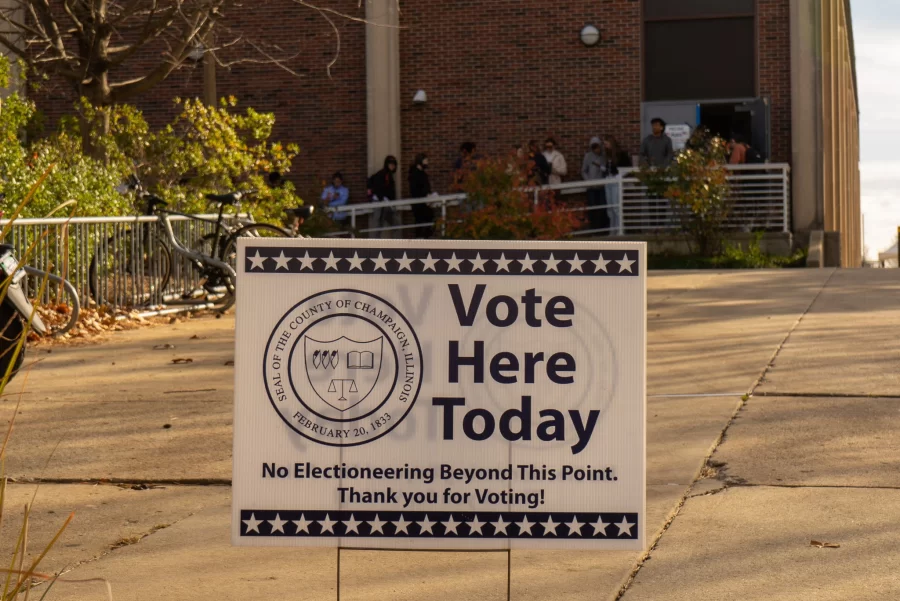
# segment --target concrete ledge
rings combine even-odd
[[[690,254],[688,241],[683,234],[647,234],[645,235],[613,236],[595,239],[607,241],[646,241],[648,245],[648,253],[653,254],[667,254],[686,255]],[[760,241],[760,248],[765,253],[778,256],[790,256],[793,251],[793,237],[791,233],[775,232],[765,232]],[[752,233],[734,233],[727,237],[729,242],[737,245],[746,250],[756,235]]]
[[[824,249],[825,245],[824,238],[824,232],[820,230],[811,231],[810,233],[809,249],[807,259],[807,267],[816,268],[824,267]]]

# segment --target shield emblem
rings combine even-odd
[[[367,342],[356,341],[343,336],[333,341],[321,341],[305,336],[304,341],[304,351],[306,372],[311,386],[320,399],[334,409],[344,412],[363,402],[372,391],[378,381],[382,366],[383,336]]]

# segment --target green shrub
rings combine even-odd
[[[62,119],[58,130],[41,137],[26,134],[39,129],[41,118],[33,102],[14,91],[2,101],[0,112],[0,189],[7,197],[0,207],[8,213],[52,165],[49,175],[23,213],[22,217],[43,217],[60,204],[70,201],[77,203],[77,215],[134,215],[144,209],[115,189],[131,174],[136,174],[152,192],[165,199],[173,209],[188,213],[209,212],[205,194],[252,189],[259,190],[251,205],[245,205],[241,210],[251,210],[257,220],[284,223],[284,209],[303,204],[291,183],[283,180],[270,186],[270,173],[287,174],[299,148],[271,141],[275,120],[272,113],[260,113],[249,107],[239,112],[235,98],[223,99],[218,107],[210,107],[198,100],[177,100],[180,111],[172,123],[156,131],[149,127],[141,112],[132,106],[97,108],[82,100],[71,115]],[[0,57],[0,88],[9,87],[9,62]]]

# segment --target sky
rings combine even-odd
[[[895,0],[851,0],[856,51],[858,84],[860,100],[862,210],[865,222],[865,244],[869,258],[877,258],[877,253],[889,247],[896,241],[897,229],[900,224],[900,3]]]

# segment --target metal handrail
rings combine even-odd
[[[778,225],[784,233],[790,231],[789,163],[765,163],[765,164],[725,165],[725,169],[731,172],[726,177],[739,197],[743,197],[742,210],[756,210],[777,205],[782,209]],[[646,189],[633,174],[639,170],[633,167],[625,167],[616,177],[521,188],[524,192],[533,195],[535,206],[539,203],[541,192],[554,191],[566,196],[579,194],[595,187],[617,187],[616,212],[620,218],[618,227],[610,228],[605,232],[623,235],[631,230],[652,229],[670,229],[679,227],[677,223],[656,224],[651,227],[641,223],[626,223],[626,217],[635,217],[634,213],[626,212],[626,206],[644,202],[653,202],[644,195]],[[328,213],[343,213],[349,215],[350,231],[332,232],[332,236],[363,234],[391,233],[435,224],[392,225],[358,228],[357,218],[385,208],[403,211],[415,204],[431,204],[441,207],[441,222],[446,222],[448,207],[463,203],[467,198],[466,194],[458,193],[415,199],[404,199],[345,205],[325,208]],[[578,209],[586,212],[609,208],[605,205]],[[581,230],[575,234],[603,232],[605,230]],[[770,227],[771,218],[766,217],[766,227]],[[561,206],[559,210],[571,210]]]

